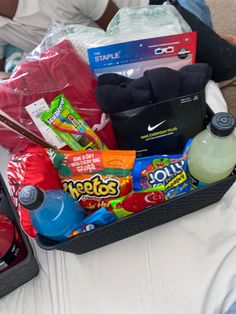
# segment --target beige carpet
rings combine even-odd
[[[223,32],[234,35],[236,36],[236,0],[205,0],[211,8],[212,16],[214,27],[217,32]]]

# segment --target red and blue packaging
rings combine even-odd
[[[103,226],[110,223],[114,222],[118,218],[116,218],[115,214],[107,210],[106,208],[102,207],[89,216],[82,220],[77,229],[65,235],[69,238],[72,237],[81,233],[84,233],[92,230],[96,228],[97,227]]]
[[[121,218],[141,211],[148,207],[156,205],[165,201],[164,186],[160,186],[162,185],[156,187],[145,190],[135,192],[133,191],[126,196],[122,197],[112,200],[109,202],[109,206],[114,214],[115,214],[117,218]]]
[[[190,184],[187,177],[187,154],[192,141],[193,140],[189,140],[186,145],[183,154],[173,155],[155,155],[136,159],[132,175],[133,175],[133,185],[134,191],[138,191],[148,189],[154,187],[160,186],[164,186],[167,199],[170,199],[176,196],[190,191]]]
[[[168,63],[168,67],[173,69],[178,70],[186,65],[194,64],[196,60],[197,32],[190,32],[188,33],[177,34],[131,41],[92,48],[88,48],[89,66],[96,76],[106,73],[116,73],[131,78],[136,78],[141,77],[146,70],[158,67],[165,67]]]

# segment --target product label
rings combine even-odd
[[[45,140],[54,147],[58,148],[58,149],[62,148],[67,145],[51,130],[49,126],[42,122],[40,118],[41,114],[49,109],[49,107],[47,103],[44,98],[42,98],[37,101],[25,107],[25,108],[33,121],[42,135]]]
[[[189,170],[187,170],[187,177],[192,188],[195,189],[207,186],[207,183],[205,183],[197,179],[190,174]]]
[[[118,196],[120,193],[120,184],[118,180],[111,178],[104,178],[100,175],[95,175],[90,178],[85,180],[75,181],[71,180],[67,181],[63,181],[63,186],[64,190],[70,193],[75,200],[80,200],[81,196],[86,196],[98,198],[106,198]]]
[[[156,138],[164,137],[168,136],[173,135],[178,132],[179,132],[179,128],[177,127],[173,127],[171,128],[163,129],[159,131],[158,131],[143,135],[140,136],[140,140],[148,141],[158,139]],[[153,130],[158,127],[159,127],[160,124],[159,123],[153,126],[152,126],[149,124],[147,129],[149,132]],[[169,120],[168,123],[170,123]]]
[[[87,152],[83,154],[81,154],[77,156],[69,156],[67,159],[67,164],[71,166],[70,167],[72,174],[76,174],[98,172],[104,169],[103,163],[102,160],[102,155],[99,151],[91,153]]]
[[[107,72],[111,73],[112,72],[134,78],[142,76],[144,71],[153,68],[167,66],[177,70],[186,65],[195,63],[196,55],[196,38],[197,40],[196,32],[192,32],[188,33],[178,34],[132,41],[88,49],[89,64],[92,70],[97,76]]]

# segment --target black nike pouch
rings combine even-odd
[[[146,156],[156,154],[175,154],[182,153],[187,140],[195,135],[205,128],[205,123],[207,106],[205,99],[205,88],[212,75],[212,70],[208,64],[200,63],[184,66],[179,71],[166,67],[160,67],[145,71],[142,77],[135,79],[131,79],[115,73],[109,73],[101,75],[97,78],[96,98],[102,110],[110,116],[113,128],[117,141],[119,149],[137,150],[137,157]]]
[[[137,151],[137,156],[140,157],[156,154],[177,154],[182,152],[188,139],[193,137],[198,133],[205,128],[207,116],[207,107],[205,99],[205,90],[185,96],[176,98],[166,101],[121,112],[110,113],[113,128],[117,141],[119,149],[131,149]]]

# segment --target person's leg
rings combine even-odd
[[[236,46],[236,36],[235,36],[228,34],[220,33],[220,36],[226,40],[233,45]]]

